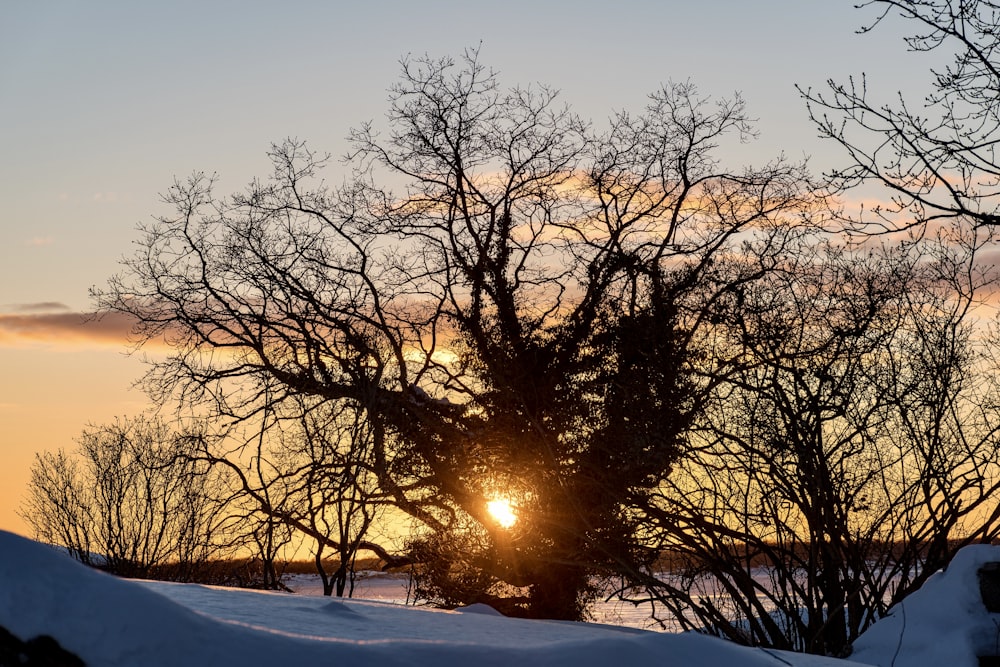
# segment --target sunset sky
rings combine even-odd
[[[598,123],[616,109],[642,107],[645,95],[667,81],[692,80],[706,95],[725,96],[741,90],[758,125],[760,140],[727,158],[733,166],[785,154],[796,159],[810,154],[815,171],[842,161],[834,146],[819,143],[794,85],[822,87],[826,79],[867,72],[870,86],[888,100],[896,89],[925,91],[928,57],[907,53],[900,20],[865,36],[854,34],[874,13],[853,9],[854,0],[684,0],[559,3],[542,0],[487,3],[434,0],[411,2],[104,1],[0,3],[0,529],[29,532],[15,512],[22,498],[35,451],[72,447],[82,428],[143,410],[145,397],[130,385],[143,374],[141,358],[127,355],[124,324],[113,319],[81,324],[92,307],[87,292],[117,271],[119,258],[131,252],[137,224],[164,209],[157,198],[173,181],[199,169],[220,175],[220,191],[231,191],[269,170],[265,153],[270,143],[290,136],[306,139],[317,151],[344,154],[349,127],[383,116],[387,87],[397,79],[399,58],[407,54],[454,55],[481,44],[481,60],[499,71],[504,84],[546,83],[562,91],[562,100]],[[337,183],[347,171],[334,164],[325,177]]]

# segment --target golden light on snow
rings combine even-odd
[[[494,520],[503,528],[507,529],[512,527],[517,522],[517,517],[509,500],[503,498],[499,498],[487,502],[487,510]]]

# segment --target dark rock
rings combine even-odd
[[[41,635],[26,641],[20,639],[0,625],[0,667],[85,667],[84,661],[77,656],[62,648],[53,637],[46,635]]]
[[[982,565],[978,572],[979,585],[981,598],[987,610],[991,613],[1000,613],[1000,562],[987,562]]]

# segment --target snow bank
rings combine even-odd
[[[946,570],[931,575],[923,586],[894,607],[887,616],[876,623],[855,642],[851,659],[883,667],[976,667],[979,663],[978,656],[1000,656],[1000,614],[990,614],[982,603],[977,571],[987,562],[1000,562],[1000,547],[985,545],[972,545],[959,550]]]
[[[847,667],[844,661],[745,648],[714,638],[693,634],[674,635],[598,625],[512,619],[481,613],[482,609],[448,612],[357,600],[339,600],[188,585],[120,580],[87,568],[52,548],[0,531],[0,624],[22,639],[48,634],[91,666],[142,665],[146,667],[238,664],[242,667],[285,665],[433,665],[443,667],[454,665],[561,665],[580,667],[591,665],[651,665],[697,667],[773,667],[784,664],[799,667]]]

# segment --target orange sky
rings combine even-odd
[[[3,375],[0,385],[0,528],[26,534],[30,531],[16,512],[30,475],[30,468],[35,452],[50,449],[75,447],[74,440],[87,423],[104,423],[119,415],[135,415],[146,407],[145,395],[130,386],[142,375],[144,367],[138,356],[125,355],[127,324],[116,318],[82,324],[83,316],[60,309],[63,312],[0,314],[0,365]],[[57,304],[38,304],[38,309],[48,310]]]

